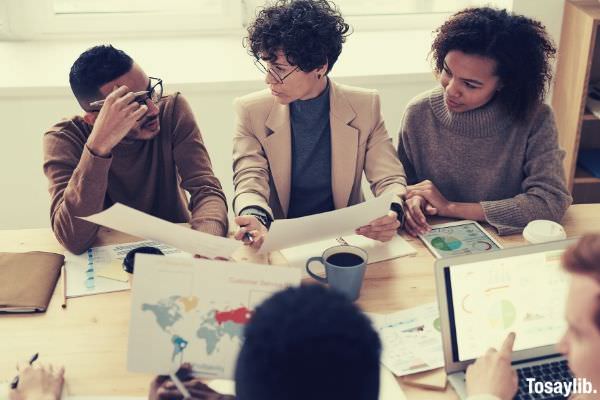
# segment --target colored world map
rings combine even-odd
[[[217,351],[222,340],[225,337],[242,341],[244,327],[252,316],[252,311],[243,306],[231,309],[220,310],[216,309],[211,309],[202,312],[199,308],[199,300],[196,296],[184,297],[175,295],[162,299],[155,303],[142,303],[141,311],[153,313],[156,323],[169,337],[173,348],[171,361],[175,361],[179,357],[179,362],[183,361],[184,352],[191,340],[204,340],[206,352],[209,356]],[[190,331],[188,322],[191,318],[196,331]]]

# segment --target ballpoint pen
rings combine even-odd
[[[18,385],[19,381],[19,375],[15,376],[10,385],[11,389],[16,389]],[[39,355],[39,353],[35,353],[30,359],[29,361],[29,365],[33,365],[31,364],[36,361]]]
[[[244,237],[251,245],[254,241],[254,238],[251,233],[252,232],[246,232],[244,233]]]
[[[104,98],[103,100],[99,100],[89,103],[89,106],[93,107],[97,106],[101,106],[104,104],[105,100]],[[141,91],[133,93],[135,97],[137,97],[148,93],[147,89],[146,91]]]

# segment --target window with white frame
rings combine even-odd
[[[153,13],[188,12],[203,15],[208,15],[217,16],[222,13],[221,0],[172,0],[168,2],[160,0],[130,0],[126,1],[118,0],[53,0],[53,9],[56,14],[65,14],[116,13]]]
[[[262,0],[154,0],[0,0],[0,32],[0,37],[9,38],[63,37],[73,35],[102,35],[127,36],[231,33],[241,31],[245,23],[254,16],[257,8],[270,2]],[[509,9],[513,6],[511,0],[334,0],[355,31],[391,29],[433,29],[453,13],[460,9],[471,6],[489,5]]]
[[[4,13],[5,19],[9,22],[1,34],[6,38],[18,38],[63,37],[75,34],[83,35],[146,36],[215,33],[229,33],[241,29],[246,17],[244,4],[245,0],[106,0],[0,0],[0,13]]]
[[[512,8],[512,0],[370,0],[367,4],[362,0],[336,0],[335,4],[339,7],[347,22],[351,24],[356,31],[367,30],[393,30],[418,29],[433,30],[452,14],[466,7],[489,6],[508,9]]]
[[[345,16],[377,16],[394,15],[417,14],[436,14],[441,13],[445,14],[455,12],[461,9],[474,6],[491,5],[501,8],[510,8],[511,1],[507,0],[486,1],[474,0],[374,0],[370,0],[367,4],[362,0],[336,0],[335,2],[342,10]]]

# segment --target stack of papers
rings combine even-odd
[[[166,256],[192,257],[189,253],[185,253],[173,247],[153,241],[138,241],[136,242],[91,248],[80,256],[65,251],[65,258],[67,298],[77,297],[110,292],[127,290],[131,287],[128,281],[129,275],[122,269],[122,262],[127,253],[132,249],[144,246],[158,247]]]
[[[377,314],[368,314],[379,333],[383,346],[382,363],[397,376],[402,376],[434,369],[444,366],[444,362],[439,311],[437,303],[431,303],[385,315]]]
[[[368,264],[376,263],[382,261],[393,259],[399,257],[416,254],[416,250],[405,240],[401,237],[397,235],[391,240],[387,242],[381,242],[358,235],[349,235],[341,237],[329,239],[281,250],[281,252],[291,266],[304,268],[306,262],[310,257],[321,256],[324,250],[337,245],[350,245],[358,247],[366,251],[368,255]]]

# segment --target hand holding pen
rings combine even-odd
[[[19,375],[16,375],[13,379],[10,385],[11,389],[16,389],[18,385],[19,381]],[[35,353],[30,359],[28,363],[30,366],[38,359],[39,355],[39,353]],[[17,368],[20,372],[21,369],[18,364]]]
[[[245,245],[247,245],[255,249],[259,249],[264,241],[266,235],[268,231],[266,227],[253,215],[243,215],[235,218],[235,222],[241,227],[234,235],[234,239],[243,241]]]
[[[37,353],[29,359],[29,364],[16,366],[20,374],[11,382],[11,389],[10,398],[15,400],[35,398],[40,398],[56,400],[60,399],[64,383],[64,367],[56,368],[51,365],[43,366],[39,365],[33,366],[33,362],[37,359],[38,355]]]

